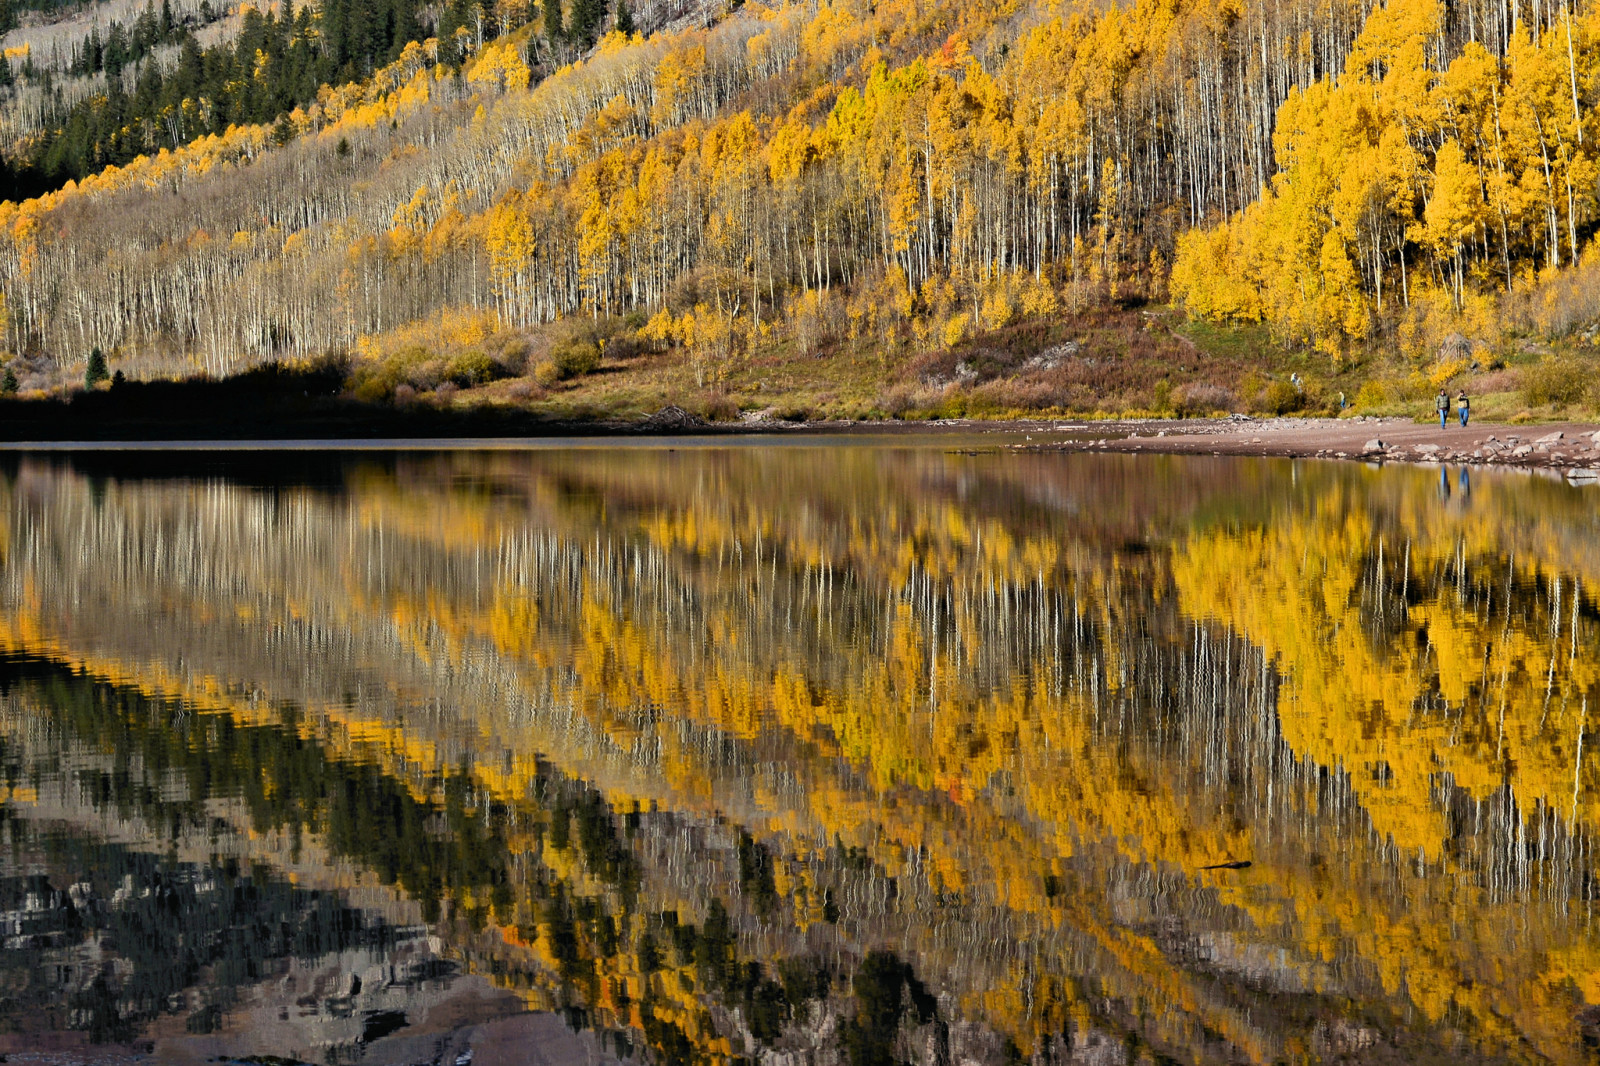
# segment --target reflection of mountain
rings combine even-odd
[[[6,487],[0,634],[18,666],[5,720],[25,773],[60,783],[70,749],[76,788],[99,810],[190,839],[221,832],[245,858],[294,866],[294,843],[327,855],[338,886],[389,885],[417,901],[464,961],[540,1005],[573,1008],[676,1059],[817,1046],[928,1062],[1065,1051],[1109,1040],[1186,1060],[1383,1055],[1581,1059],[1577,1013],[1596,996],[1569,977],[1594,972],[1587,913],[1589,815],[1580,800],[1593,772],[1575,751],[1591,677],[1592,604],[1571,586],[1597,562],[1553,486],[1489,483],[1463,512],[1430,511],[1408,475],[1198,462],[779,449],[400,458],[351,468],[344,493],[173,481],[102,481],[24,463]],[[1249,869],[1199,871],[1228,858],[1252,859]]]

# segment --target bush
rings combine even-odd
[[[504,340],[496,362],[506,376],[520,376],[527,368],[528,360],[532,347],[527,337],[516,335]]]
[[[550,362],[554,364],[562,380],[592,373],[599,368],[601,355],[598,345],[590,341],[573,340],[557,348],[551,355]]]
[[[1185,415],[1207,415],[1216,412],[1226,412],[1231,410],[1235,402],[1234,394],[1224,387],[1205,383],[1190,383],[1180,388],[1177,393],[1176,406],[1178,413]]]
[[[1362,410],[1381,407],[1390,401],[1390,391],[1382,381],[1375,379],[1370,379],[1361,385],[1355,398],[1354,407]]]
[[[562,380],[562,372],[555,362],[547,359],[537,364],[533,371],[534,380],[540,385],[548,387]]]
[[[1524,401],[1531,406],[1549,405],[1558,407],[1580,403],[1590,394],[1590,383],[1594,368],[1582,360],[1551,357],[1525,369],[1522,374],[1522,389]]]
[[[380,403],[391,399],[400,384],[407,383],[419,392],[431,387],[437,378],[432,371],[433,354],[425,347],[411,345],[376,361],[360,363],[351,371],[349,386],[354,395],[363,402]]]
[[[717,422],[726,422],[737,421],[740,415],[740,408],[733,398],[723,393],[706,393],[695,406],[699,408],[698,412],[706,421]]]
[[[1304,403],[1304,397],[1301,392],[1288,382],[1274,381],[1267,385],[1261,396],[1261,405],[1266,412],[1276,415],[1282,415],[1300,409]]]
[[[1505,368],[1491,371],[1472,380],[1470,386],[1471,391],[1484,395],[1505,392],[1520,392],[1522,385],[1522,375],[1514,369]]]
[[[496,376],[497,367],[487,354],[475,349],[460,353],[448,360],[444,368],[444,378],[463,388],[469,388],[489,382]]]

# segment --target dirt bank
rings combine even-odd
[[[1497,424],[1440,427],[1397,418],[1309,419],[1258,419],[1239,416],[1217,421],[1152,421],[1101,423],[1057,422],[1050,432],[1066,434],[1062,439],[1024,444],[1025,449],[1271,456],[1488,465],[1556,470],[1575,480],[1600,479],[1600,423],[1564,423],[1520,426]]]

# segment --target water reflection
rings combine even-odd
[[[22,460],[0,484],[0,762],[5,778],[4,967],[33,976],[0,1008],[6,1020],[111,1039],[183,1040],[210,1031],[263,1054],[378,1060],[463,979],[601,1034],[610,1053],[686,1063],[825,1050],[829,1063],[1185,1060],[1582,1061],[1600,1031],[1589,695],[1598,681],[1593,498],[1556,482],[1439,471],[1161,457],[1023,455],[845,448],[369,456],[300,470],[158,471]],[[261,1020],[287,980],[309,1004],[282,1033]]]

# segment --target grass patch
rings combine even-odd
[[[1363,356],[1337,361],[1317,350],[1285,348],[1265,325],[1228,326],[1189,319],[1177,308],[1149,305],[1135,308],[1105,306],[1078,313],[1022,319],[942,348],[830,338],[802,346],[790,336],[726,358],[691,358],[685,349],[650,340],[638,322],[601,320],[577,330],[557,325],[521,335],[475,338],[473,346],[445,354],[398,347],[353,372],[350,385],[362,395],[461,408],[494,405],[558,419],[639,419],[672,404],[712,421],[733,421],[752,414],[779,421],[972,418],[1206,416],[1242,411],[1263,415],[1384,415],[1432,421],[1437,388],[1469,391],[1476,420],[1584,418],[1596,396],[1573,385],[1578,357],[1541,348],[1511,359],[1512,367],[1414,365],[1377,343]]]

